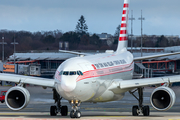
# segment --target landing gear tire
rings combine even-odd
[[[150,111],[149,106],[144,106],[143,109],[143,115],[145,116],[149,116]]]
[[[73,118],[75,118],[75,113],[73,109],[70,113],[70,117]]]
[[[133,106],[132,110],[132,114],[133,116],[137,116],[141,113],[145,116],[149,116],[150,112],[149,106],[143,106],[143,89],[145,88],[141,87],[139,88],[138,88],[133,91],[129,91],[130,95],[131,94],[138,100],[139,104],[138,106]],[[135,96],[137,95],[133,94],[136,93],[134,92],[138,91],[139,98]]]
[[[76,118],[80,118],[81,116],[81,112],[79,110],[75,112],[75,116]]]
[[[133,106],[132,109],[132,115],[134,116],[138,116],[139,115],[138,110],[138,106]]]
[[[52,116],[56,116],[57,114],[57,107],[55,106],[51,106],[50,109],[50,115]]]
[[[68,112],[68,107],[66,106],[62,106],[61,109],[61,115],[63,116],[67,116]]]

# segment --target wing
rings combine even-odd
[[[86,56],[91,55],[93,54],[83,53],[77,52],[64,50],[59,50],[59,52],[68,53],[75,54],[81,56]]]
[[[160,77],[152,78],[137,79],[125,80],[119,79],[113,80],[113,82],[110,88],[109,89],[113,91],[115,90],[124,89],[130,89],[128,90],[140,87],[143,87],[153,85],[158,85],[163,83],[167,83],[169,84],[177,82],[180,82],[180,75],[175,75],[173,76]]]
[[[8,74],[4,73],[0,73],[0,81],[6,81],[18,83],[22,82],[20,83],[31,84],[45,87],[49,87],[54,88],[54,86],[55,80],[53,79],[49,79],[37,77],[26,76],[22,75]]]
[[[139,57],[134,58],[134,61],[142,60],[154,58],[160,57],[173,55],[180,54],[180,52],[175,52],[173,53],[169,53],[156,55],[149,56]]]

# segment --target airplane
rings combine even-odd
[[[90,102],[94,103],[101,102],[107,102],[120,100],[124,97],[126,92],[130,92],[138,101],[138,105],[132,106],[132,115],[135,116],[142,114],[145,116],[150,116],[150,111],[149,106],[143,104],[143,90],[145,86],[164,84],[156,88],[155,88],[150,97],[150,103],[156,110],[163,111],[170,109],[174,105],[176,97],[174,91],[170,87],[172,83],[176,82],[180,82],[180,75],[172,76],[151,78],[137,79],[132,79],[133,75],[134,65],[134,61],[147,59],[171,55],[180,54],[180,52],[165,54],[133,58],[133,54],[128,51],[127,50],[128,34],[127,32],[128,18],[129,0],[124,0],[123,10],[119,40],[118,46],[116,51],[108,50],[104,53],[92,55],[88,55],[85,53],[74,52],[70,51],[60,50],[62,52],[67,52],[78,55],[80,56],[68,59],[61,64],[57,69],[54,79],[51,79],[11,74],[0,73],[0,80],[5,81],[14,82],[18,85],[9,89],[6,94],[5,99],[6,105],[12,110],[18,111],[26,107],[30,100],[30,93],[26,88],[26,84],[31,84],[41,86],[44,88],[48,87],[53,89],[53,98],[57,104],[50,107],[50,116],[56,116],[58,112],[63,116],[68,116],[68,106],[61,106],[61,99],[64,98],[71,104],[72,108],[70,115],[71,118],[81,118],[81,113],[79,107],[82,102]],[[133,93],[138,92],[138,97]]]

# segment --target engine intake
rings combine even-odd
[[[26,107],[28,104],[30,100],[30,94],[28,90],[22,87],[16,86],[17,87],[13,87],[8,90],[6,94],[5,99],[6,104],[10,109],[15,110],[20,110]]]
[[[160,111],[164,111],[169,109],[174,105],[176,97],[174,92],[171,88],[162,86],[163,87],[159,87],[154,90],[151,95],[150,100],[151,104],[155,109]]]

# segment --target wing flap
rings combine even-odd
[[[0,80],[2,81],[6,81],[18,83],[21,82],[21,83],[30,84],[42,86],[46,87],[50,87],[54,88],[55,79],[54,81],[54,79],[50,79],[37,77],[26,76],[20,75],[10,74],[0,73]]]

